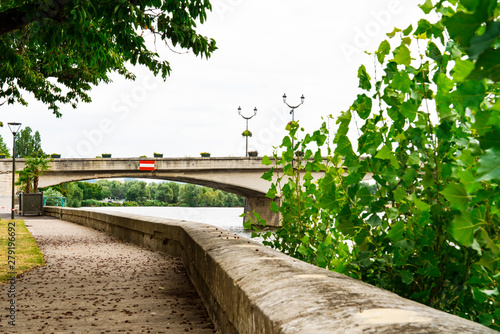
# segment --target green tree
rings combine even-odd
[[[198,206],[213,207],[220,206],[220,202],[219,204],[218,199],[217,193],[212,189],[208,188],[203,188],[199,195],[198,196]]]
[[[150,197],[150,193],[148,188],[147,187],[147,183],[143,181],[131,181],[133,182],[129,182],[130,186],[127,191],[125,196],[126,200],[140,202],[148,200]]]
[[[216,48],[215,41],[199,34],[195,30],[197,21],[203,23],[206,19],[207,11],[212,8],[208,0],[142,0],[106,1],[30,0],[26,1],[9,0],[0,2],[0,98],[6,98],[9,104],[16,103],[27,104],[23,97],[22,90],[33,93],[36,99],[46,104],[59,117],[59,104],[70,103],[75,109],[78,102],[91,102],[89,92],[93,86],[110,81],[109,73],[116,72],[128,79],[134,79],[134,75],[126,67],[127,63],[144,65],[156,75],[160,74],[164,80],[170,74],[171,68],[169,62],[161,59],[155,51],[148,49],[145,39],[146,36],[192,51],[195,55],[208,58]]]
[[[25,163],[26,165],[23,170],[19,172],[20,177],[17,183],[20,187],[20,189],[26,193],[37,193],[39,189],[38,190],[38,185],[39,177],[46,171],[50,170],[50,166],[49,164],[51,160],[44,157],[38,157],[27,157]]]
[[[169,183],[161,183],[156,185],[156,192],[154,196],[155,200],[162,202],[171,203],[172,203],[173,197],[173,193],[172,188],[171,188]]]
[[[96,183],[84,182],[77,182],[77,185],[81,188],[83,195],[83,200],[92,199],[98,200],[102,200],[104,198],[102,192],[102,186]]]
[[[192,184],[185,184],[181,189],[179,199],[180,197],[180,203],[185,205],[189,207],[195,207],[200,206],[198,200],[201,189],[200,187]]]
[[[41,139],[40,134],[37,130],[32,136],[32,129],[28,126],[20,131],[16,136],[15,147],[16,158],[20,157],[23,158],[32,156],[36,156],[40,157],[44,155],[44,153],[41,147]]]
[[[112,197],[116,199],[125,199],[126,197],[126,195],[127,187],[125,183],[118,181],[115,180],[111,181],[111,183],[110,188],[112,196]]]
[[[44,189],[43,194],[46,199],[45,200],[45,205],[50,206],[55,206],[58,202],[59,201],[55,198],[47,198],[50,197],[65,197],[64,195],[57,190],[53,188],[49,188],[45,190]],[[61,200],[60,199],[59,202],[59,206],[61,202]]]
[[[283,225],[272,238],[270,233],[265,234],[265,243],[300,259],[347,274],[430,306],[474,320],[500,330],[500,186],[500,135],[500,74],[498,63],[500,56],[500,7],[496,0],[432,2],[427,0],[420,8],[438,20],[421,19],[417,26],[394,30],[373,55],[377,68],[372,77],[365,66],[360,66],[358,73],[360,92],[353,104],[336,119],[338,128],[331,143],[327,143],[329,132],[326,122],[314,133],[302,135],[298,124],[291,124],[281,146],[284,152],[274,152],[275,167],[262,176],[268,180],[278,177],[266,196],[273,198],[281,192],[281,206],[273,205],[272,210],[281,212]],[[373,174],[376,188],[372,190],[361,184],[362,179]],[[355,146],[347,135],[350,128],[359,129],[359,137]],[[323,171],[325,176],[315,182],[310,174],[314,171]],[[305,151],[304,159],[294,159],[296,150]],[[270,166],[273,162],[266,157],[262,161]]]
[[[0,137],[0,154],[4,154],[7,156],[5,157],[10,157],[10,152],[7,146],[2,137],[1,135]]]
[[[65,195],[68,199],[68,201],[67,205],[71,207],[81,207],[83,199],[83,191],[78,185],[76,182],[72,182],[63,185],[63,189],[66,191]]]
[[[103,198],[110,198],[112,197],[111,186],[111,181],[107,180],[99,180],[95,183],[98,184],[100,187],[101,185],[101,194]]]
[[[181,200],[179,199],[180,193],[180,186],[178,183],[174,182],[169,182],[169,185],[172,190],[173,195],[172,199],[172,203],[177,203]]]
[[[78,182],[70,182],[68,183],[60,184],[42,189],[44,196],[54,196],[50,194],[60,194],[62,196],[67,198],[67,206],[72,207],[80,207],[82,203],[83,197],[83,190],[79,187]]]

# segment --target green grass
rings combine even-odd
[[[10,272],[12,272],[9,267],[9,262],[12,258],[9,259],[9,253],[8,247],[9,239],[9,222],[15,222],[15,254],[11,254],[15,259],[15,271],[17,275],[36,267],[45,265],[43,254],[41,253],[35,240],[27,229],[23,220],[8,220],[2,219],[0,222],[0,283],[7,281],[11,278]]]

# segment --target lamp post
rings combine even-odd
[[[286,101],[287,97],[285,93],[283,96],[283,102],[290,108],[291,108],[290,114],[292,115],[292,123],[294,120],[294,115],[295,109],[299,107],[303,104],[305,99],[304,95],[301,96],[301,103],[295,106],[293,106],[289,105]],[[294,140],[292,136],[292,149],[294,146]],[[293,163],[292,164],[293,166]]]
[[[290,112],[290,113],[292,116],[292,121],[294,121],[294,113],[295,109],[299,107],[303,104],[305,99],[304,95],[301,96],[301,103],[295,106],[293,106],[289,105],[286,101],[287,97],[285,93],[283,96],[283,101],[288,107],[292,109]]]
[[[246,155],[244,156],[248,157],[248,136],[249,138],[248,131],[248,121],[252,118],[257,114],[257,110],[256,106],[254,109],[254,113],[252,116],[248,117],[243,116],[241,113],[241,107],[239,107],[238,110],[239,115],[246,120],[246,128],[245,132],[248,134],[244,137],[246,137]]]
[[[8,124],[9,128],[13,135],[13,140],[12,159],[13,163],[12,180],[12,194],[11,213],[11,219],[14,219],[15,194],[15,138],[17,133],[18,133],[22,123],[12,122]]]

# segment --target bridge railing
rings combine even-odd
[[[46,206],[55,206],[66,207],[67,205],[67,199],[66,197],[48,196],[44,196],[43,199],[43,205]]]

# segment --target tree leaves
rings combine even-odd
[[[32,92],[36,99],[48,105],[56,116],[61,116],[59,109],[61,104],[71,104],[75,109],[79,102],[91,102],[89,94],[91,86],[110,81],[109,73],[116,72],[128,79],[133,79],[134,75],[125,67],[127,63],[143,65],[155,75],[161,75],[163,79],[167,78],[171,70],[169,62],[160,58],[157,52],[149,50],[142,35],[141,28],[146,29],[157,38],[192,51],[195,55],[208,58],[216,49],[215,41],[196,33],[196,20],[203,22],[206,17],[206,11],[212,8],[208,2],[174,0],[167,3],[155,0],[138,1],[123,1],[117,5],[115,1],[68,1],[58,2],[53,10],[47,12],[47,7],[34,2],[2,4],[0,11],[0,58],[0,98],[6,98],[9,104],[17,103],[26,104],[22,91]],[[11,22],[4,17],[14,18],[14,26],[7,27]]]

